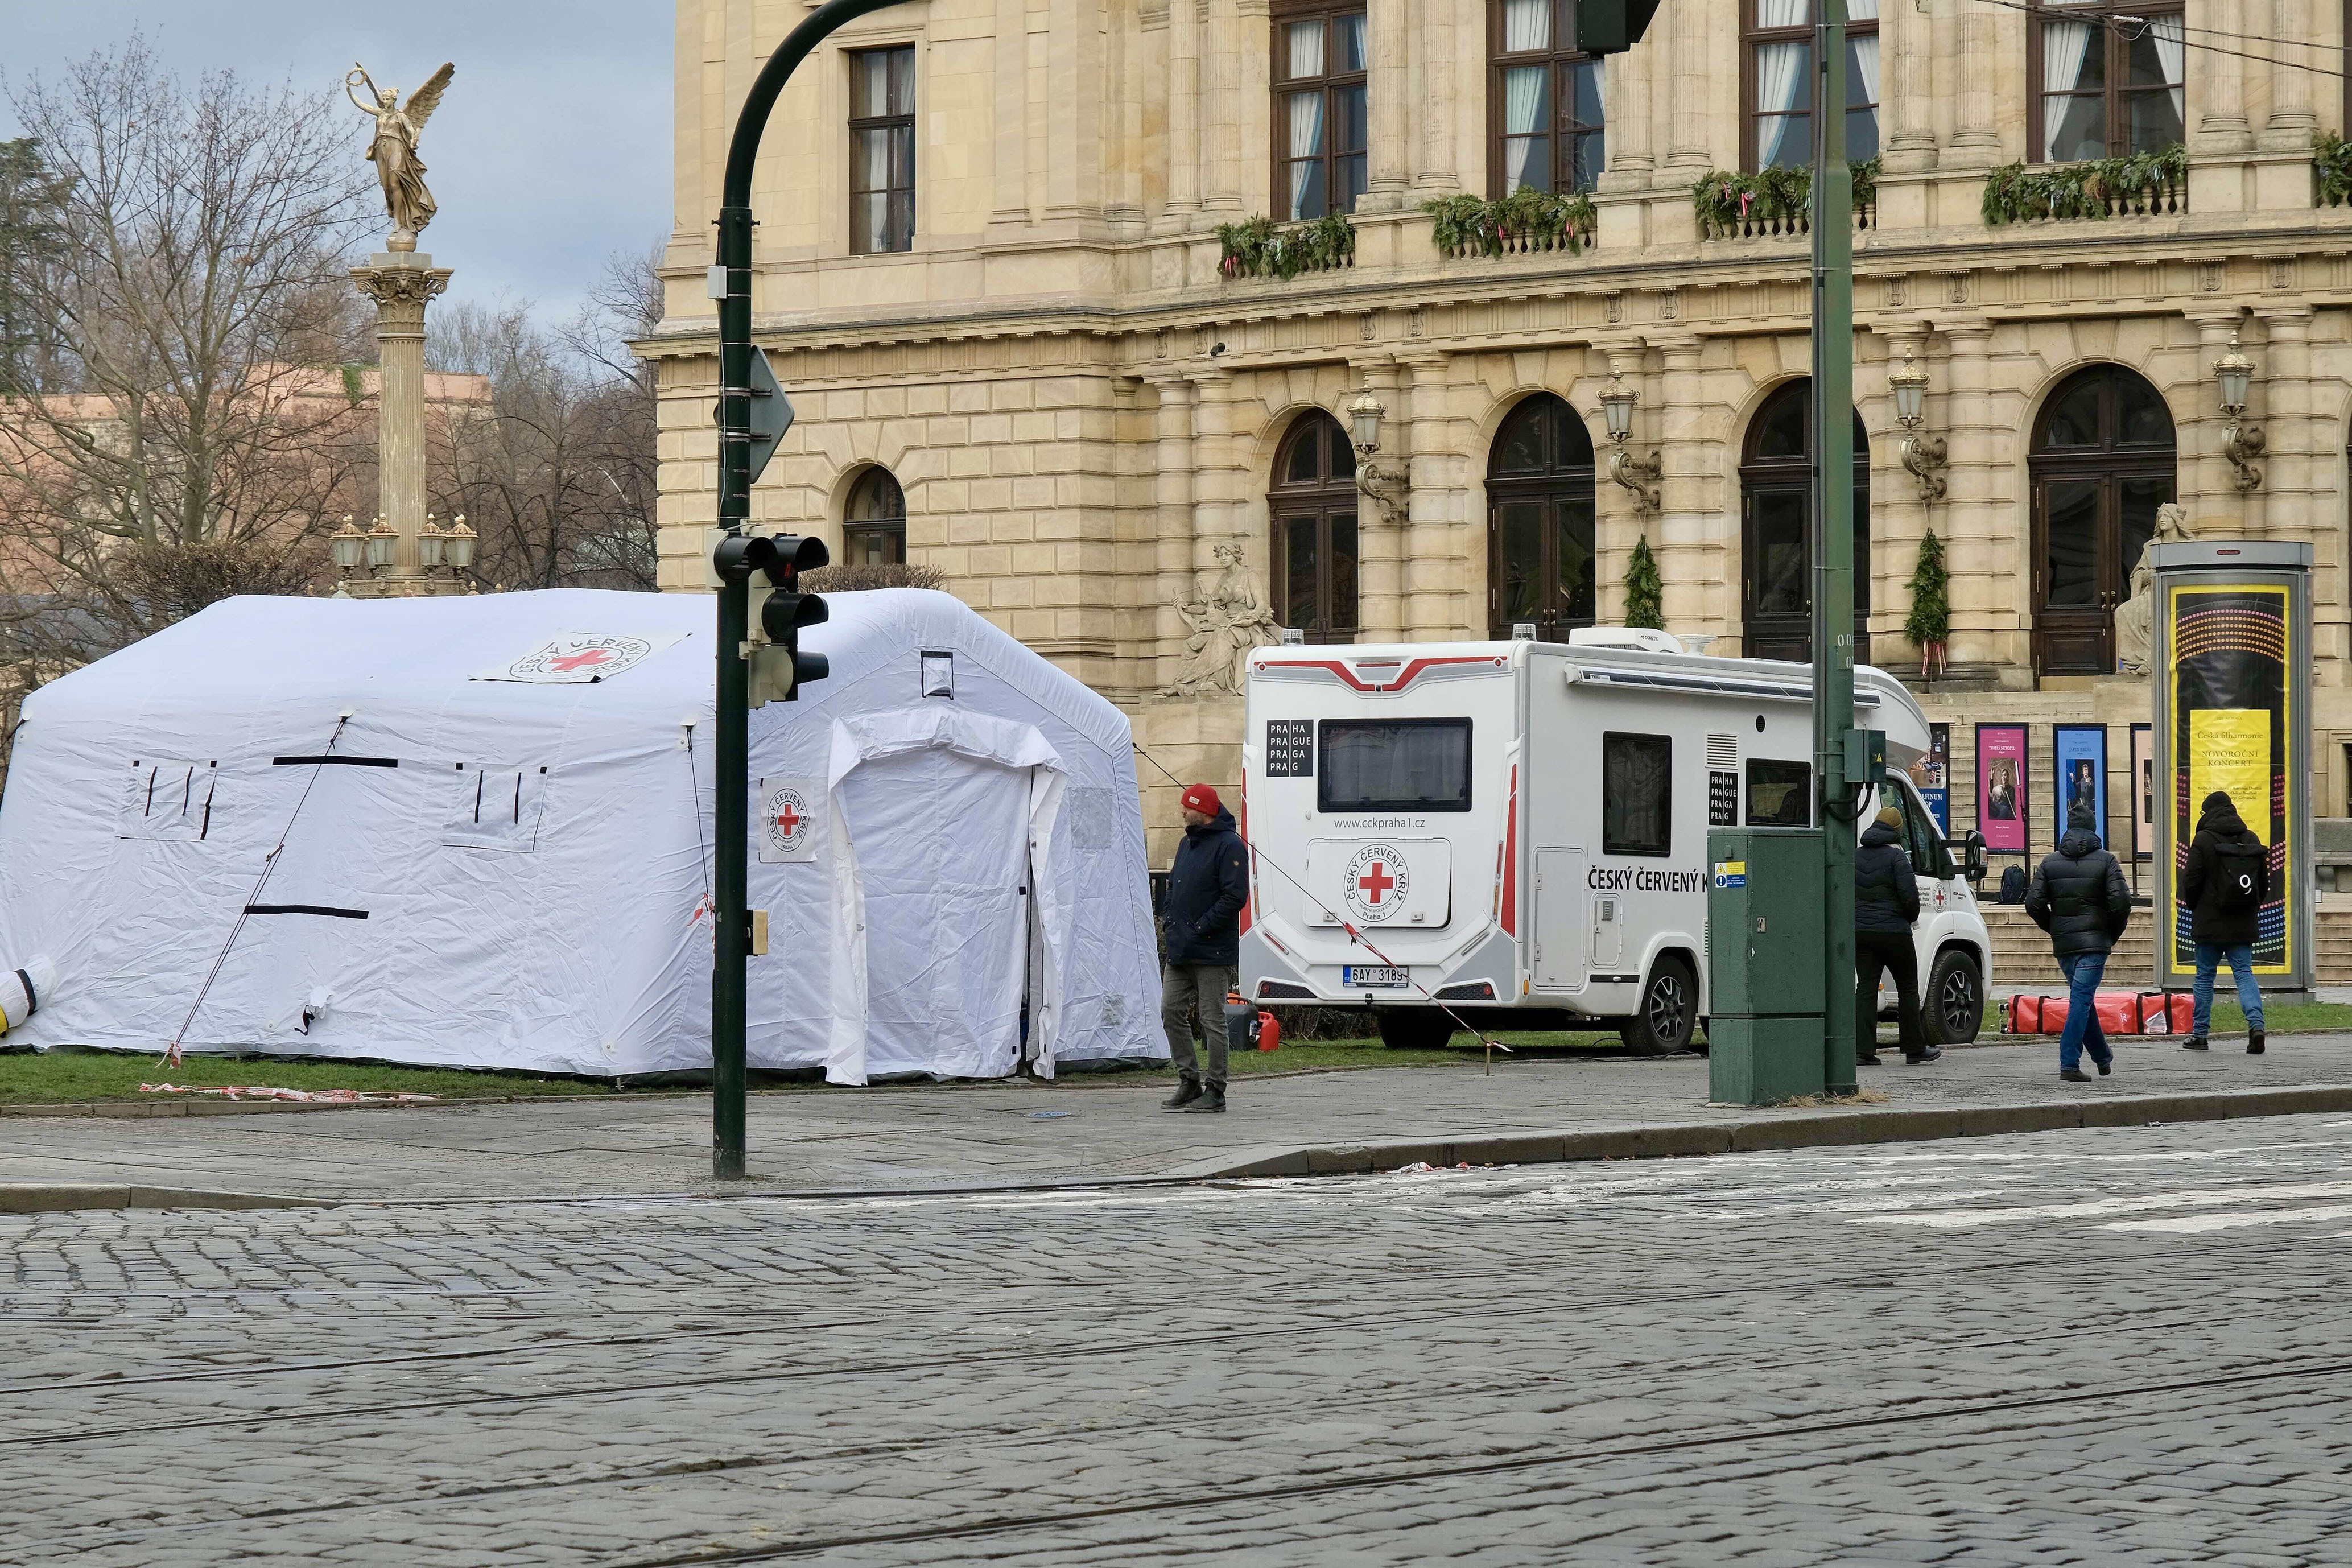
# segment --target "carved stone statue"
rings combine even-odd
[[[2149,673],[2152,659],[2153,626],[2155,614],[2154,571],[2148,553],[2156,543],[2182,541],[2188,537],[2186,509],[2175,503],[2166,503],[2158,507],[2155,531],[2130,576],[2130,595],[2117,609],[2114,617],[2118,672],[2141,676]]]
[[[1239,696],[1243,689],[1244,661],[1251,649],[1276,642],[1280,631],[1271,606],[1259,595],[1255,581],[1243,564],[1244,552],[1237,543],[1215,545],[1213,553],[1224,566],[1200,602],[1176,601],[1174,607],[1191,631],[1186,643],[1186,654],[1175,683],[1158,694],[1164,697]]]
[[[416,153],[418,136],[436,109],[455,71],[453,63],[446,63],[401,106],[396,89],[378,89],[362,67],[356,66],[346,77],[347,95],[357,107],[374,117],[375,131],[366,157],[376,163],[382,189],[394,228],[387,243],[390,251],[415,251],[418,233],[428,225],[438,210],[423,177],[427,169]],[[352,89],[364,83],[373,101],[362,101]]]

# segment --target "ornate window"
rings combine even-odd
[[[1367,31],[1364,7],[1334,6],[1327,3],[1283,5],[1274,20],[1273,103],[1276,211],[1285,222],[1353,211],[1368,182]]]
[[[1745,23],[1745,154],[1749,169],[1811,164],[1814,68],[1812,0],[1742,0]],[[1878,0],[1848,0],[1845,138],[1847,159],[1859,162],[1875,156],[1878,149],[1877,109],[1879,99]]]
[[[1489,508],[1488,621],[1490,637],[1507,639],[1513,625],[1532,621],[1543,641],[1564,640],[1567,629],[1594,624],[1596,601],[1594,450],[1589,430],[1570,405],[1552,394],[1539,394],[1513,407],[1496,433],[1486,470]]]
[[[915,225],[914,48],[907,46],[849,53],[852,86],[851,143],[851,251],[856,255],[911,251]]]
[[[1318,412],[1301,417],[1278,451],[1268,502],[1272,531],[1272,593],[1281,625],[1304,631],[1309,643],[1352,642],[1358,624],[1358,503],[1355,455],[1344,430],[1330,414]]]
[[[868,468],[855,483],[845,509],[843,565],[861,566],[904,564],[906,558],[906,509],[902,488],[887,469],[878,467]]]
[[[2029,135],[2037,156],[2043,162],[2066,163],[2161,150],[2184,140],[2185,24],[2180,0],[2147,6],[2050,0],[2050,7],[2070,15],[2040,14],[2029,21]]]
[[[1741,467],[1743,650],[1748,658],[1810,660],[1812,574],[1809,531],[1811,505],[1809,379],[1799,378],[1772,392],[1751,422]],[[1867,662],[1871,574],[1869,553],[1869,442],[1859,414],[1853,415],[1853,589],[1856,662]]]
[[[1605,166],[1604,61],[1573,51],[1573,0],[1490,0],[1490,194],[1497,199],[1523,187],[1549,192],[1591,191]]]
[[[2080,370],[2053,391],[2034,427],[2030,460],[2035,537],[2033,584],[2035,662],[2043,674],[2112,674],[2115,668],[2114,613],[2128,595],[2128,576],[2155,530],[2158,507],[2176,499],[2177,460],[2175,426],[2160,394],[2142,377],[2121,366],[2102,364]]]

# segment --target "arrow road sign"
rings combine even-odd
[[[764,351],[756,345],[752,347],[749,383],[751,394],[749,479],[756,482],[794,418],[794,410],[777,382]]]

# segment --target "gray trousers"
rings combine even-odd
[[[1225,965],[1178,965],[1166,963],[1163,966],[1163,1000],[1161,1014],[1174,1064],[1183,1076],[1198,1079],[1222,1089],[1227,1081],[1229,1048],[1223,1008],[1226,995],[1237,983],[1237,967]],[[1190,1025],[1190,1014],[1197,1007],[1208,1052],[1208,1068],[1204,1076],[1201,1071]]]

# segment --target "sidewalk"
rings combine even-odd
[[[1242,1082],[1223,1117],[1162,1113],[1157,1103],[1172,1087],[1166,1075],[1074,1077],[1056,1082],[754,1094],[749,1110],[751,1189],[774,1192],[975,1187],[1394,1168],[1412,1162],[1519,1163],[1931,1138],[2057,1127],[2352,1109],[2352,1034],[2274,1037],[2264,1058],[2219,1039],[2211,1055],[2187,1054],[2171,1039],[2119,1045],[2116,1076],[2084,1086],[2057,1079],[2054,1041],[1954,1050],[1931,1066],[1864,1068],[1862,1084],[1890,1095],[1888,1103],[1764,1110],[1707,1107],[1704,1058],[1498,1060],[1491,1077],[1474,1055],[1458,1066],[1303,1074]],[[745,1191],[709,1180],[709,1100],[686,1097],[153,1119],[21,1117],[0,1123],[0,1208],[205,1205],[198,1194],[270,1194],[306,1199],[402,1201]]]

